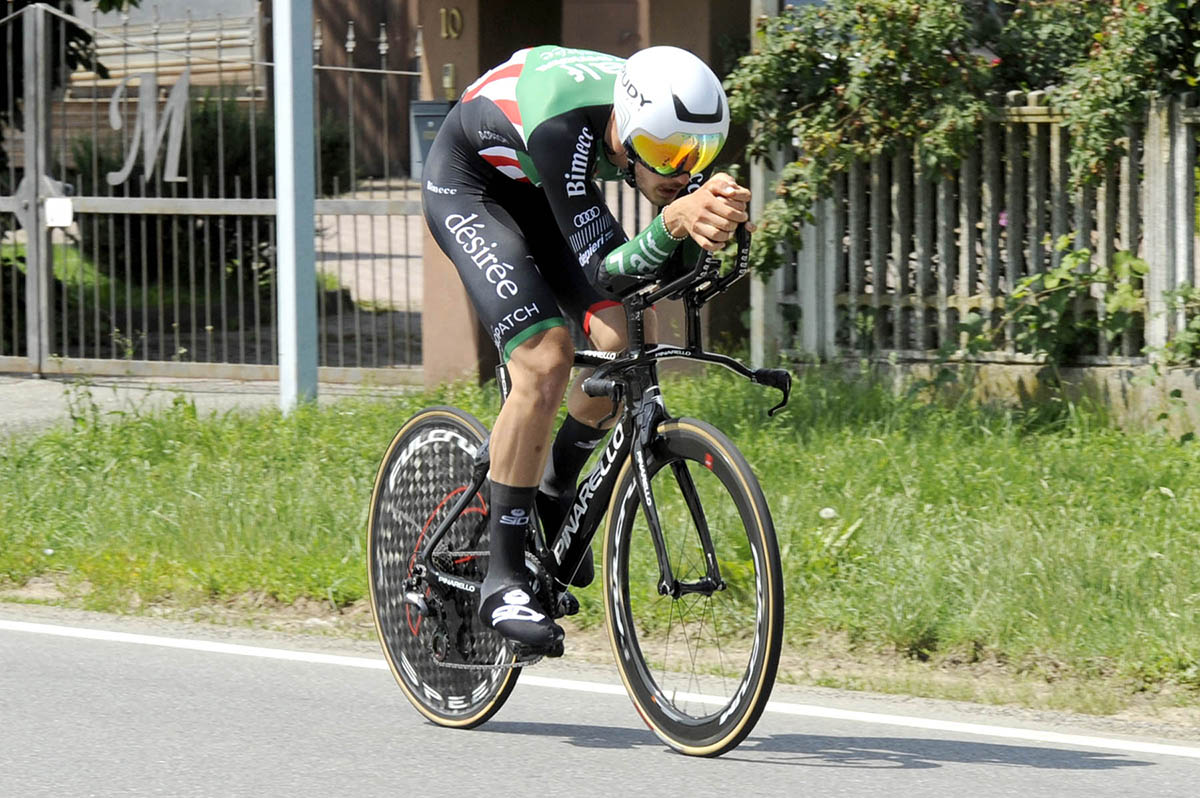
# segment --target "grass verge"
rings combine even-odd
[[[787,412],[771,421],[763,413],[776,397],[721,373],[671,381],[665,392],[672,412],[705,418],[731,435],[756,469],[772,507],[784,560],[791,678],[832,685],[942,694],[933,674],[947,671],[1012,675],[1035,685],[1071,685],[1059,700],[1084,711],[1114,712],[1153,693],[1190,707],[1200,700],[1200,446],[1157,435],[1121,433],[1090,413],[1025,412],[921,403],[866,376],[846,377],[814,369],[799,377]],[[283,605],[306,599],[345,608],[364,598],[366,507],[379,457],[398,424],[426,403],[455,403],[490,423],[497,409],[494,392],[459,386],[387,401],[350,399],[326,408],[303,408],[285,418],[274,412],[202,416],[181,396],[169,410],[102,420],[84,390],[76,394],[71,427],[0,442],[0,582],[15,587],[48,575],[77,603],[92,609],[124,611],[161,603],[187,607],[257,596]],[[875,663],[870,673],[815,665],[825,650]],[[601,622],[596,586],[582,592],[584,630]],[[1012,689],[996,700],[1033,701]]]

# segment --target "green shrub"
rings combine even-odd
[[[764,210],[752,256],[768,272],[782,263],[781,243],[801,246],[799,233],[816,199],[830,195],[832,179],[853,164],[912,144],[924,174],[950,173],[975,145],[982,124],[998,95],[1010,90],[1048,89],[1051,103],[1063,112],[1071,140],[1069,159],[1076,184],[1096,179],[1120,153],[1126,125],[1141,116],[1150,93],[1179,91],[1195,85],[1200,71],[1200,3],[1195,0],[831,0],[819,6],[787,7],[781,15],[759,19],[755,52],[743,57],[726,81],[734,120],[755,125],[749,155],[769,158],[778,149],[785,155],[774,197]]]

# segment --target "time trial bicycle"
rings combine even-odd
[[[593,467],[581,483],[559,530],[531,529],[525,558],[539,602],[557,618],[578,612],[579,603],[566,587],[603,523],[601,588],[608,636],[624,686],[643,720],[667,745],[688,755],[715,756],[733,749],[751,731],[765,707],[775,679],[782,638],[784,603],[779,551],[767,501],[746,459],[723,433],[700,419],[672,416],[666,408],[657,374],[658,361],[674,358],[717,364],[784,394],[769,416],[787,405],[792,377],[783,369],[752,369],[732,357],[702,349],[699,309],[747,272],[749,235],[743,226],[737,232],[738,251],[729,269],[705,253],[686,274],[635,287],[622,297],[629,325],[629,346],[622,354],[577,350],[574,365],[595,369],[582,385],[590,396],[610,396],[617,419]],[[441,726],[471,728],[493,717],[512,692],[522,668],[539,660],[544,652],[524,651],[482,623],[476,613],[488,556],[488,431],[476,418],[456,407],[438,406],[422,409],[403,425],[387,449],[377,475],[369,511],[368,560],[371,608],[384,655],[403,693],[422,715]],[[684,346],[645,343],[644,310],[662,299],[682,299],[687,333]],[[506,371],[498,369],[502,394],[507,394]]]

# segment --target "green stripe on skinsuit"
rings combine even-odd
[[[511,357],[513,350],[534,335],[538,333],[553,327],[564,326],[566,323],[564,318],[560,316],[545,319],[523,330],[515,336],[505,345],[503,353],[506,364]]]

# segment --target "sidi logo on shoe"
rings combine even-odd
[[[505,593],[502,598],[505,605],[528,605],[531,599],[527,592],[520,588],[516,588]]]
[[[524,605],[506,605],[498,606],[492,613],[491,620],[493,626],[504,621],[524,621],[538,623],[547,617],[543,614]]]
[[[526,510],[522,508],[513,508],[509,514],[501,516],[500,521],[503,524],[517,526],[527,526],[529,522],[529,516]]]

